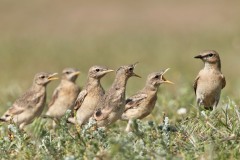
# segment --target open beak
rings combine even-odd
[[[81,73],[78,71],[76,72],[75,73],[74,71],[73,76],[79,75]]]
[[[164,81],[164,83],[173,84],[174,84],[174,83],[164,78],[163,75],[171,68],[166,68],[168,69],[165,69],[162,75],[163,76],[161,76]]]
[[[54,73],[52,74],[48,77],[48,79],[49,81],[56,80],[59,78],[54,76],[58,75],[58,73]]]
[[[133,76],[140,78],[142,78],[142,77],[134,73],[133,72]]]
[[[193,58],[203,59],[202,58],[204,57],[202,55],[198,55]]]
[[[168,68],[164,70],[162,74],[163,75],[169,70],[171,69],[169,68]]]
[[[174,83],[168,80],[166,80],[162,75],[162,79],[164,80],[164,83],[173,84],[174,84]]]
[[[133,65],[134,69],[136,66],[139,62],[135,62]]]
[[[134,73],[132,73],[132,76],[139,77],[137,78],[142,78],[142,77]],[[136,66],[139,62],[135,62],[133,65],[134,69]]]

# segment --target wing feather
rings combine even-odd
[[[9,115],[11,116],[20,114],[30,107],[34,106],[31,104],[37,102],[40,100],[40,97],[36,96],[32,96],[35,95],[35,92],[31,90],[29,90],[13,103],[13,105],[6,111],[4,115]]]
[[[146,99],[147,98],[147,94],[141,93],[139,94],[137,94],[131,97],[130,97],[126,100],[125,111],[129,109],[138,107],[140,103],[141,105],[142,101]]]
[[[226,80],[223,74],[222,76],[222,90],[226,85]]]
[[[84,100],[88,93],[89,92],[85,89],[81,91],[78,96],[75,102],[74,110],[78,110],[81,106]]]
[[[195,93],[196,94],[197,87],[198,81],[200,77],[199,75],[198,75],[195,80],[193,86]]]
[[[48,105],[49,108],[54,104],[59,95],[59,90],[60,92],[61,88],[56,88],[52,96],[52,98]]]

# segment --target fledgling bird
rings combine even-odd
[[[49,107],[45,115],[46,117],[50,117],[54,119],[58,119],[61,118],[65,114],[68,109],[72,110],[74,105],[74,103],[80,91],[80,88],[75,82],[77,78],[80,73],[77,69],[71,68],[65,68],[62,72],[62,77],[61,81],[59,85],[54,91],[52,98],[48,106]],[[53,121],[53,126],[55,126],[55,124]]]
[[[200,106],[204,106],[205,109],[210,110],[215,110],[218,104],[220,97],[221,91],[226,85],[226,81],[224,76],[221,71],[221,62],[219,54],[216,51],[212,50],[207,50],[194,57],[195,58],[201,59],[204,63],[204,67],[199,73],[194,82],[193,86],[195,91],[197,104],[198,106],[199,112],[200,110]]]
[[[20,129],[23,129],[25,125],[30,124],[34,119],[35,118],[40,116],[44,108],[46,101],[46,88],[47,84],[51,81],[59,78],[54,77],[58,74],[57,73],[49,74],[51,73],[40,72],[42,73],[38,73],[35,75],[33,83],[30,89],[25,92],[22,96],[13,103],[12,107],[9,108],[0,119],[2,121],[11,121],[11,120],[18,125]]]
[[[122,120],[128,120],[128,124],[126,128],[126,131],[130,131],[130,126],[132,122],[132,120],[137,119],[141,119],[149,115],[152,111],[153,110],[157,100],[157,95],[159,87],[161,84],[166,83],[172,84],[174,83],[170,81],[165,79],[163,76],[169,69],[170,68],[158,72],[154,72],[148,75],[148,77],[146,81],[146,84],[144,88],[134,95],[128,98],[127,98],[124,112],[121,117]]]
[[[97,108],[98,108],[94,114],[93,118],[96,120],[97,126],[98,127],[104,127],[109,125],[120,119],[123,112],[124,112],[125,100],[125,95],[126,85],[129,78],[133,76],[139,77],[141,77],[134,73],[134,69],[136,65],[136,63],[134,64],[121,66],[116,72],[115,80],[110,88],[103,97]]]
[[[105,76],[108,73],[114,71],[103,66],[93,66],[89,69],[87,82],[84,88],[79,94],[75,102],[74,110],[76,111],[76,117],[71,117],[67,120],[70,122],[75,124],[76,123],[80,126],[88,121],[89,119],[93,114],[96,109],[97,106],[105,92],[100,82],[101,78]]]

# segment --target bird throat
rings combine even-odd
[[[116,89],[116,90],[123,89],[125,90],[126,86],[126,85],[128,78],[126,75],[118,74],[117,74],[113,83],[112,87]]]
[[[204,68],[209,70],[212,69],[218,70],[221,71],[221,62],[219,61],[220,62],[213,63],[205,62]]]

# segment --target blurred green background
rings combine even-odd
[[[216,50],[220,53],[222,61],[222,69],[227,81],[227,85],[223,92],[223,98],[229,97],[233,99],[238,99],[240,91],[239,73],[240,63],[240,1],[236,0],[227,1],[225,0],[211,0],[195,1],[185,0],[181,1],[175,0],[167,1],[163,0],[137,1],[129,1],[125,0],[119,1],[80,1],[44,0],[38,1],[24,0],[20,1],[6,0],[0,0],[0,69],[1,73],[0,84],[0,114],[23,92],[30,87],[34,74],[40,71],[59,72],[66,67],[77,67],[82,73],[77,82],[82,87],[86,80],[88,68],[95,64],[108,66],[109,68],[116,69],[121,65],[125,64],[129,64],[139,61],[136,72],[144,78],[141,79],[133,78],[129,80],[127,88],[127,94],[131,95],[144,86],[146,77],[150,72],[157,71],[164,68],[172,68],[165,76],[176,84],[172,86],[163,86],[159,94],[169,94],[173,99],[178,97],[178,91],[185,88],[190,88],[199,70],[203,67],[203,63],[193,57],[203,50],[208,49],[212,49]],[[105,88],[108,88],[114,78],[114,74],[109,74],[102,81]],[[53,90],[60,81],[49,84],[48,95],[51,96]]]

